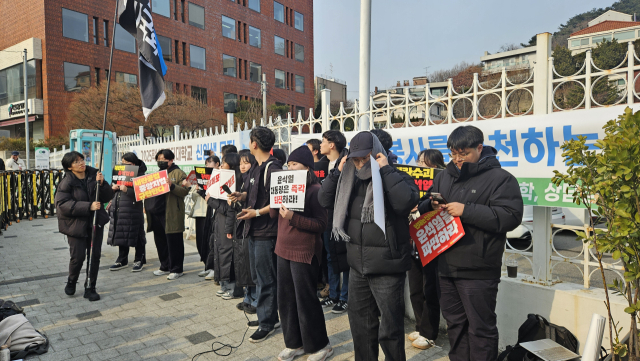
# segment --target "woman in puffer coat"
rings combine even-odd
[[[111,246],[119,246],[119,256],[110,268],[111,271],[116,271],[127,267],[128,263],[129,247],[135,247],[135,254],[132,272],[141,272],[146,262],[145,252],[146,238],[144,228],[143,201],[137,201],[133,187],[122,185],[113,185],[112,188],[115,194],[109,206],[110,225],[109,227],[107,244]],[[147,169],[145,163],[141,160],[133,153],[130,152],[123,155],[121,162],[125,165],[139,166],[137,176],[143,176]]]

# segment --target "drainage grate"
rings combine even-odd
[[[176,299],[183,297],[181,296],[177,293],[171,293],[169,294],[165,294],[158,297],[164,301],[168,301]]]
[[[194,345],[197,344],[209,341],[215,339],[215,336],[211,335],[208,331],[203,331],[198,333],[186,336],[185,338]]]
[[[97,311],[92,311],[84,313],[78,314],[76,316],[80,321],[85,320],[86,320],[102,316],[100,312],[100,311],[95,310]]]

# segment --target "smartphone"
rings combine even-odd
[[[440,204],[447,204],[447,202],[440,193],[432,192],[431,194],[432,200],[437,202]]]

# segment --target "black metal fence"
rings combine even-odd
[[[47,218],[55,214],[55,207],[54,200],[55,190],[63,175],[63,170],[48,169],[44,170],[4,171],[0,171],[0,231],[5,229],[14,222],[18,223],[24,219],[30,220],[40,217]]]

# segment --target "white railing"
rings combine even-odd
[[[54,150],[50,152],[49,156],[49,160],[50,168],[54,169],[61,168],[61,161],[64,155],[67,151],[66,149],[66,145],[63,145],[61,150],[57,150],[57,148],[54,148]]]

